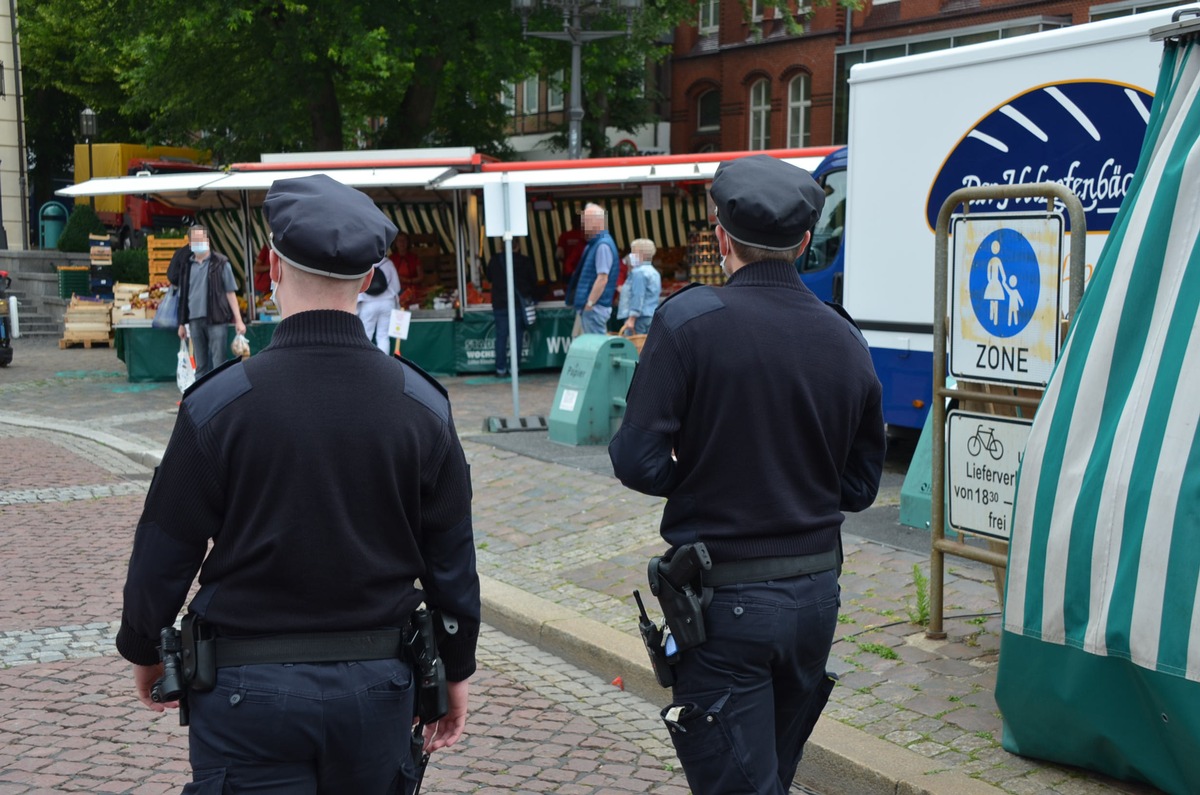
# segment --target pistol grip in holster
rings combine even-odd
[[[420,608],[413,613],[405,649],[417,684],[416,700],[414,706],[416,715],[422,724],[433,724],[449,711],[448,696],[448,686],[444,665],[438,653],[433,612],[426,608]],[[442,624],[445,631],[450,632],[450,624]]]

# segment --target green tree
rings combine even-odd
[[[469,145],[488,153],[505,154],[506,115],[499,97],[504,83],[568,67],[570,48],[563,43],[521,38],[519,19],[508,0],[197,0],[185,4],[172,0],[22,0],[20,30],[30,89],[49,101],[28,109],[31,125],[38,130],[38,158],[49,157],[47,146],[64,142],[77,111],[85,103],[102,115],[100,140],[199,145],[212,149],[220,162],[255,159],[263,151],[337,150],[354,147],[416,147],[432,145]],[[646,0],[632,35],[585,45],[585,147],[595,155],[605,152],[605,126],[631,131],[650,120],[652,100],[643,87],[647,61],[666,59],[668,47],[657,43],[678,24],[696,13],[692,0]],[[531,21],[530,29],[561,29],[561,13],[545,7]],[[588,17],[595,27],[623,28],[623,16]],[[61,112],[62,99],[74,98],[70,112]]]

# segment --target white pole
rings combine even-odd
[[[16,296],[9,296],[8,301],[9,306],[10,330],[11,338],[15,339],[20,337],[20,331],[18,307],[18,300]]]
[[[505,248],[506,264],[506,287],[508,302],[509,349],[510,363],[509,371],[511,375],[514,424],[519,424],[520,411],[519,404],[518,372],[519,352],[521,341],[517,336],[516,323],[516,296],[513,271],[512,234],[507,228],[503,236]]]

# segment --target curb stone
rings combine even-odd
[[[657,684],[640,640],[557,604],[481,575],[483,622],[505,633],[523,640],[606,679],[622,676],[625,689],[652,703],[662,704],[669,700],[664,689]],[[1004,791],[958,772],[945,770],[938,762],[828,718],[819,722],[805,749],[805,755],[797,774],[797,781],[827,795],[995,795]]]

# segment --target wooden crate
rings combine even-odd
[[[129,304],[135,298],[144,293],[148,292],[149,286],[145,284],[126,283],[116,282],[113,287],[113,301],[115,305]]]
[[[147,240],[149,275],[148,281],[151,285],[167,281],[167,270],[172,257],[177,250],[188,243],[188,238],[165,238],[149,235]]]
[[[121,322],[131,320],[142,320],[151,319],[150,311],[144,307],[130,307],[114,304],[111,309],[111,321],[114,326]]]
[[[112,303],[105,301],[89,301],[75,296],[71,301],[67,308],[64,318],[64,339],[70,337],[84,337],[91,338],[102,335],[107,336],[111,329],[111,313]]]
[[[112,265],[112,246],[110,238],[106,235],[101,235],[89,234],[90,256],[90,261],[91,265]]]

